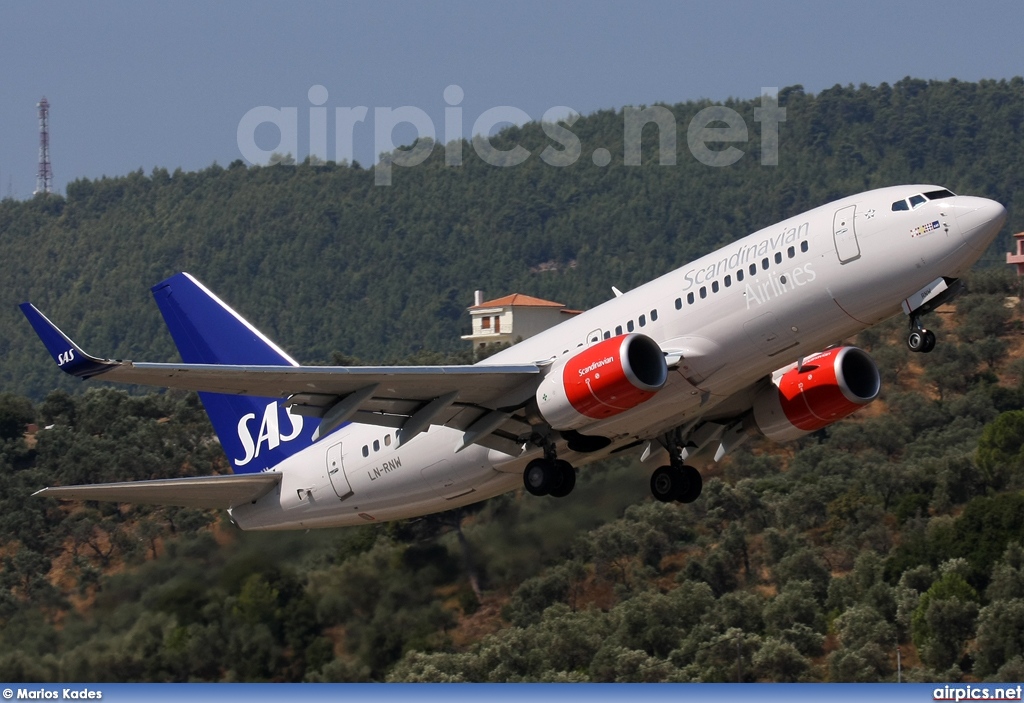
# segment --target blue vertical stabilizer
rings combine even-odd
[[[265,366],[299,366],[293,359],[189,274],[179,273],[153,287],[152,292],[183,361],[192,364],[219,364]],[[268,470],[295,453],[312,444],[312,436],[318,423],[316,419],[293,415],[276,399],[200,392],[202,401],[235,473],[254,473]]]

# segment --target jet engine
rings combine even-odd
[[[574,430],[633,408],[651,398],[667,382],[668,370],[663,352],[655,341],[644,335],[633,333],[608,339],[587,348],[573,356],[554,362],[537,389],[535,397],[537,410],[544,421],[557,430]]]
[[[876,365],[867,353],[856,347],[842,346],[804,358],[800,363],[777,371],[773,376],[771,385],[761,390],[754,399],[753,414],[758,431],[774,441],[791,440],[827,426],[851,414],[877,397],[880,390],[880,376]]]

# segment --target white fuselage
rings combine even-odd
[[[595,341],[634,331],[652,337],[664,351],[683,356],[664,388],[639,406],[581,430],[584,434],[610,437],[613,443],[601,451],[579,455],[558,444],[558,456],[579,467],[628,444],[657,437],[674,428],[742,406],[747,390],[770,373],[900,312],[902,302],[941,276],[959,278],[980,256],[997,233],[1002,220],[1002,207],[988,200],[966,196],[939,197],[896,211],[893,203],[940,189],[935,186],[901,186],[867,192],[822,206],[752,234],[486,359],[481,364],[535,363],[573,354]],[[464,432],[436,425],[399,447],[392,429],[350,423],[275,467],[284,474],[279,488],[253,504],[233,508],[232,517],[243,529],[290,529],[362,524],[422,515],[476,502],[522,486],[522,468],[542,451],[530,444],[516,457],[475,444],[456,453]]]

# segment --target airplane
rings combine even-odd
[[[180,354],[182,363],[146,363],[98,358],[85,353],[29,302],[20,306],[61,370],[81,378],[199,391],[234,474],[45,488],[35,494],[46,497],[226,509],[235,525],[246,530],[304,529],[362,524],[416,517],[470,504],[522,487],[531,495],[564,498],[574,489],[577,467],[629,450],[655,466],[649,484],[655,500],[689,503],[700,497],[704,474],[747,437],[761,435],[775,441],[791,440],[832,424],[874,400],[881,390],[878,368],[866,352],[841,341],[902,311],[910,321],[906,343],[913,352],[931,352],[937,339],[920,318],[963,291],[961,278],[1001,230],[1007,211],[994,200],[955,194],[935,184],[886,187],[840,199],[760,230],[471,365],[334,367],[302,366],[191,275],[180,272],[151,289]]]

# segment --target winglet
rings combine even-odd
[[[100,374],[119,364],[113,361],[100,359],[87,354],[33,305],[27,302],[19,306],[57,364],[65,372],[83,379],[87,379]]]

